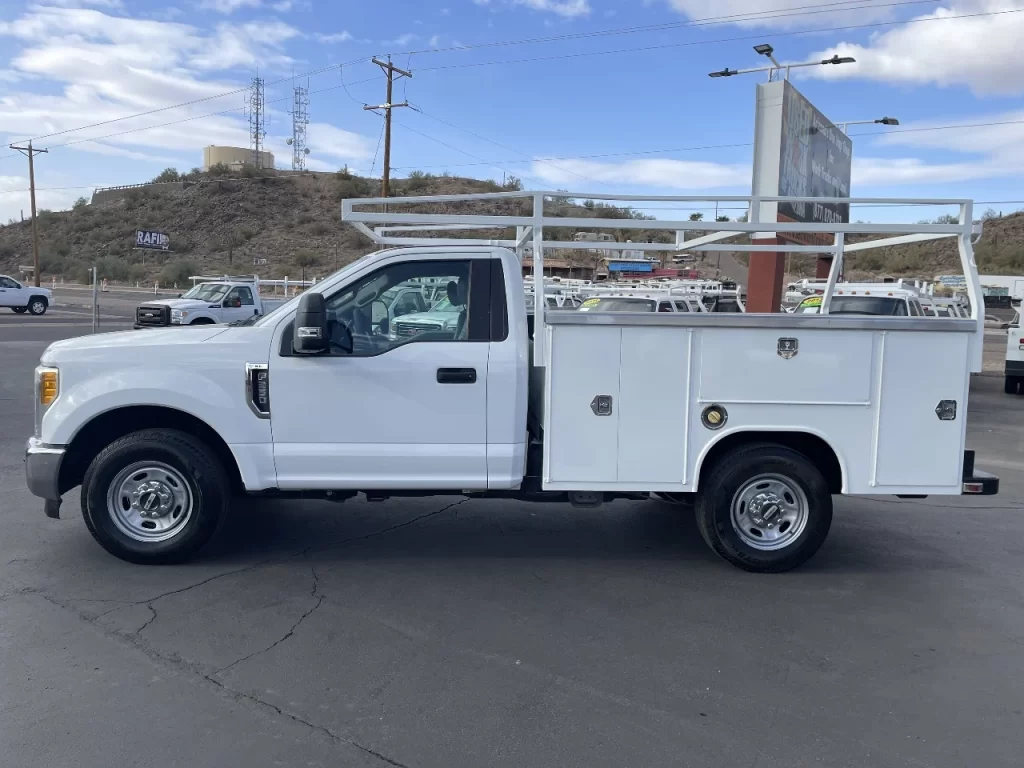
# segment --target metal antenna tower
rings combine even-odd
[[[254,167],[258,169],[263,167],[262,155],[266,133],[265,126],[265,99],[264,80],[257,76],[251,82],[249,96],[249,107],[248,111],[250,134],[250,145],[253,152],[252,162]]]
[[[308,108],[309,102],[308,87],[295,86],[292,111],[292,136],[290,142],[292,149],[292,169],[299,171],[305,170],[305,160],[310,151],[306,146],[306,134],[308,122]]]

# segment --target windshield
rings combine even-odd
[[[883,316],[908,316],[907,302],[900,298],[864,296],[859,297],[847,296],[834,296],[829,309],[829,314],[857,314]]]
[[[908,316],[907,303],[904,299],[885,297],[860,296],[833,296],[829,310],[829,314],[851,314],[885,316]],[[822,296],[814,296],[802,301],[795,311],[799,314],[816,314],[820,312],[822,301]]]
[[[604,297],[587,299],[580,307],[578,311],[611,312],[655,312],[656,301],[652,299],[625,297]]]
[[[182,298],[189,299],[195,299],[210,302],[216,302],[221,300],[228,291],[230,286],[222,284],[207,283],[197,285],[192,289],[183,295]]]
[[[453,306],[447,296],[436,303],[429,311],[432,312],[457,313],[461,311],[461,307]]]

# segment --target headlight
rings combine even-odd
[[[34,400],[35,406],[35,433],[37,437],[41,437],[41,424],[43,416],[50,406],[59,397],[59,373],[57,368],[40,366],[35,369],[35,390],[36,396]]]
[[[170,315],[170,321],[173,323],[181,323],[188,315],[188,310],[172,309]]]

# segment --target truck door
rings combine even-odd
[[[8,277],[4,276],[0,276],[0,306],[7,307],[23,307],[27,305],[29,298],[20,284]]]
[[[221,322],[229,323],[250,318],[256,310],[252,289],[246,286],[236,286],[229,291],[222,304],[221,317]]]
[[[482,489],[487,487],[487,377],[489,350],[489,275],[487,253],[456,259],[440,259],[434,254],[402,254],[325,296],[331,332],[331,354],[299,357],[292,353],[291,327],[282,328],[270,361],[271,419],[278,484],[281,489]],[[444,311],[422,313],[392,327],[382,294],[397,287],[419,287],[428,278],[440,279],[447,295]]]

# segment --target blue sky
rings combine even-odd
[[[271,107],[267,139],[280,167],[289,167],[291,76],[310,72],[310,169],[380,171],[380,118],[361,106],[384,101],[384,79],[368,58],[389,53],[415,76],[397,86],[396,100],[407,99],[420,110],[396,110],[392,161],[398,177],[416,169],[501,179],[503,173],[519,174],[527,187],[656,194],[748,193],[756,75],[709,79],[708,71],[766,64],[750,47],[757,42],[773,43],[778,58],[792,62],[839,54],[856,56],[856,65],[816,67],[793,77],[798,89],[835,122],[893,115],[902,122],[897,133],[875,126],[850,127],[854,138],[853,196],[970,197],[981,200],[1023,200],[1024,146],[1024,0],[944,0],[940,2],[809,0],[394,0],[186,0],[171,4],[134,0],[0,1],[0,139],[9,142],[40,136],[35,145],[52,149],[36,162],[40,206],[61,209],[94,186],[144,182],[169,165],[184,170],[200,164],[204,144],[249,145],[241,91],[259,68]],[[0,150],[0,221],[28,209],[26,160]],[[435,49],[552,37],[558,40],[429,52]],[[917,130],[961,123],[1003,123],[980,129]],[[127,121],[115,119],[150,110],[163,110]],[[995,209],[1015,210],[1024,204],[996,204]],[[662,26],[623,34],[621,29]]]

